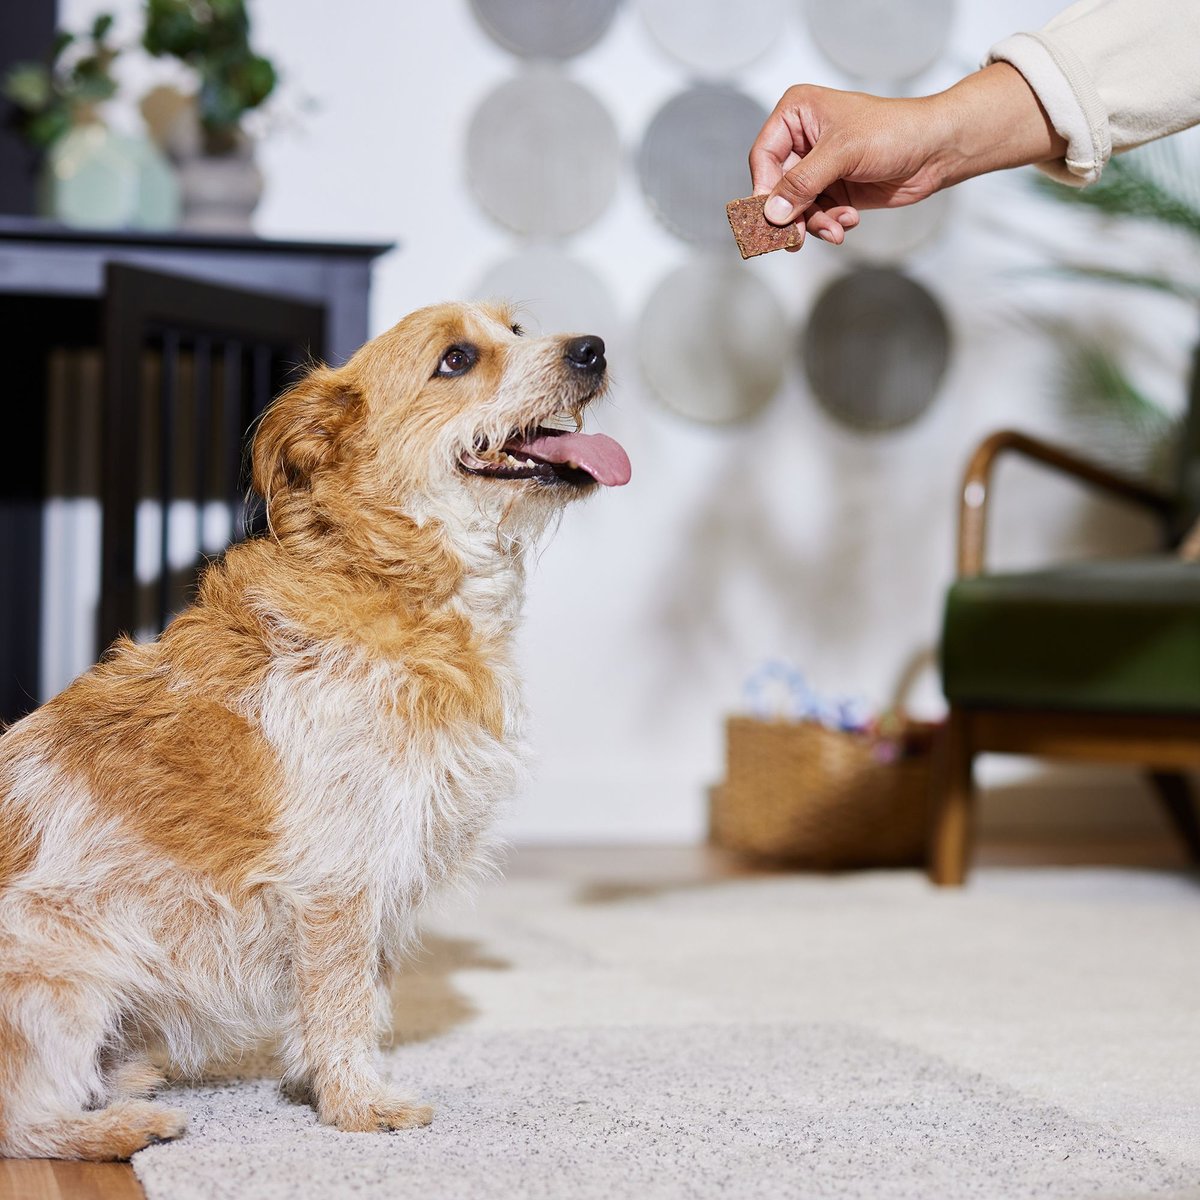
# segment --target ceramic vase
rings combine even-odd
[[[165,229],[176,226],[179,216],[179,189],[166,158],[147,138],[114,131],[102,120],[95,118],[79,122],[48,149],[43,164],[38,207],[43,215],[71,226],[104,229],[124,228]]]

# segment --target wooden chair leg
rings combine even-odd
[[[1148,777],[1173,827],[1185,844],[1192,862],[1200,864],[1200,826],[1192,787],[1189,778],[1184,773],[1176,771],[1152,771],[1148,772]]]
[[[973,759],[967,718],[952,708],[944,735],[939,793],[936,800],[929,858],[929,877],[938,886],[961,886],[965,880],[972,822],[973,790],[972,767]]]

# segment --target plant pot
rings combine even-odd
[[[255,143],[240,129],[223,130],[217,139],[202,126],[195,96],[183,93],[171,85],[162,85],[148,92],[139,106],[152,137],[174,166],[181,193],[181,225],[184,229],[223,233],[250,234],[253,217],[263,190],[263,179],[255,160]]]
[[[245,144],[236,151],[224,155],[199,154],[177,162],[182,204],[182,228],[194,230],[231,233],[249,233],[252,228],[252,219],[262,194],[263,180],[249,144]]]

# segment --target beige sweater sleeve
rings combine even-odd
[[[1059,180],[1080,186],[1097,180],[1111,155],[1200,123],[1200,0],[1078,0],[1038,32],[1018,33],[992,47],[987,62],[1006,61],[1020,71],[1037,95],[1057,131],[1069,143],[1065,158],[1042,167]]]

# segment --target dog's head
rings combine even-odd
[[[564,502],[603,486],[626,484],[631,471],[624,450],[608,436],[581,433],[584,408],[605,390],[607,367],[602,339],[588,335],[525,336],[508,309],[495,305],[449,304],[419,310],[361,348],[341,369],[319,368],[274,403],[259,425],[253,448],[254,484],[267,503],[273,529],[304,508],[319,510],[327,524],[357,505],[364,513],[400,510],[418,521],[455,514],[504,524],[516,534],[538,532]]]

